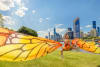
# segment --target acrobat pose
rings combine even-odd
[[[100,47],[97,45],[96,44],[94,41],[89,42],[85,42],[84,40],[78,38],[72,39],[74,40],[69,40],[69,36],[66,34],[64,37],[64,46],[61,51],[61,55],[63,58],[63,51],[66,51],[78,48],[88,51],[94,53],[100,53]]]

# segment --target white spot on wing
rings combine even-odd
[[[10,42],[9,37],[6,42],[6,44],[9,44]]]
[[[13,38],[12,41],[12,43],[19,43],[19,39],[17,38]]]
[[[10,36],[15,37],[15,34],[11,34]]]
[[[23,37],[24,36],[20,34],[16,36],[18,37],[19,38]]]

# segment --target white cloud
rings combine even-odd
[[[51,36],[52,34],[53,36],[53,30],[51,31],[46,30],[42,30],[37,32],[39,35],[39,37],[43,37],[48,36],[49,31]]]
[[[46,21],[47,22],[51,19],[48,17],[45,19]]]
[[[93,26],[91,25],[88,25],[84,27],[88,28],[91,28]]]
[[[64,25],[63,24],[55,24],[56,30],[58,33],[61,33],[65,31],[67,29],[64,28],[59,28]]]
[[[47,22],[51,19],[48,17],[46,18],[41,18],[40,17],[39,22]]]
[[[14,15],[14,14],[21,17],[23,17],[25,15],[25,11],[29,10],[28,9],[28,7],[27,9],[22,1],[24,0],[0,0],[0,10],[5,11],[9,10],[14,7],[16,8],[17,7],[19,8],[15,10],[17,11],[11,13]]]
[[[60,34],[65,31],[67,30],[64,28],[56,28],[56,32],[60,33]]]
[[[36,12],[36,10],[32,10],[32,13],[35,14]]]
[[[47,17],[46,20],[49,20],[51,18]]]
[[[40,17],[39,22],[43,22],[44,20],[45,19],[41,18]]]
[[[52,34],[53,36],[53,28],[48,28],[50,29],[38,31],[39,37],[43,37],[48,36],[49,31],[51,36]],[[67,30],[63,28],[56,28],[56,32],[60,34],[61,34]]]
[[[16,28],[18,24],[19,23],[16,23],[15,19],[14,19],[10,16],[3,16],[4,22],[5,27],[6,27],[10,29],[16,29]]]
[[[63,25],[64,24],[55,24],[56,29],[57,28]]]
[[[10,26],[15,25],[15,21],[11,18],[13,17],[7,16],[3,16],[4,21],[5,19],[4,24],[8,25],[12,25]]]
[[[14,7],[14,0],[0,0],[0,10],[5,11],[9,10]]]
[[[21,4],[21,0],[13,0],[15,1],[17,5],[21,6],[22,2]]]
[[[24,0],[14,0],[16,3],[18,7],[19,8],[15,11],[15,15],[20,16],[18,17],[22,17],[25,16],[26,12],[27,10],[28,12],[28,8],[24,6],[26,5],[22,2]]]
[[[46,30],[42,30],[44,31],[40,31],[36,32],[39,34],[39,37],[44,37],[48,35],[48,31]]]
[[[49,31],[52,36],[53,34],[53,28],[48,28],[50,29],[42,30],[38,31],[39,37],[43,37],[48,36]]]
[[[16,9],[18,10],[14,13],[18,16],[23,17],[25,15],[25,11],[27,11],[29,9],[27,8],[23,6],[24,7],[20,7],[19,9]]]

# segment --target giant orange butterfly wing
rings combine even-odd
[[[91,41],[92,42],[85,42],[84,40],[80,39],[76,39],[72,40],[72,45],[76,45],[80,48],[87,51],[94,53],[100,54],[100,47],[97,46],[95,42]]]
[[[54,40],[49,40],[44,38],[36,37],[22,34],[12,31],[7,30],[2,28],[0,28],[1,29],[3,30],[1,31],[0,32],[0,36],[2,36],[0,43],[1,41],[2,43],[0,49],[0,60],[13,61],[25,61],[30,60],[41,57],[42,56],[44,56],[49,53],[53,51],[63,45],[58,42],[52,41]]]

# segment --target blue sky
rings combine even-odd
[[[35,30],[38,31],[38,32],[40,36],[43,36],[47,35],[48,31],[51,31],[51,34],[54,27],[55,27],[57,28],[57,32],[61,34],[64,34],[65,33],[67,28],[69,27],[73,27],[73,20],[77,17],[81,18],[80,19],[81,29],[82,30],[85,32],[87,32],[91,30],[92,21],[94,20],[97,21],[97,26],[100,26],[100,0],[7,0],[3,1],[5,0],[0,0],[0,14],[1,12],[4,16],[5,21],[5,25],[10,28],[17,30],[17,29],[21,27],[19,26],[23,26],[23,25]]]

